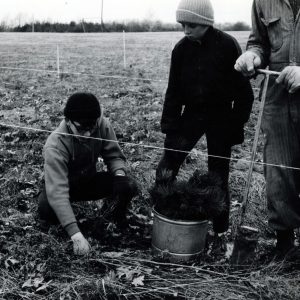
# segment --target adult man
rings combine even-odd
[[[54,132],[48,138],[44,148],[44,156],[45,190],[39,195],[39,211],[41,219],[51,222],[59,221],[71,238],[75,254],[87,254],[90,249],[89,243],[81,233],[71,206],[71,202],[78,201],[96,200],[111,195],[117,203],[114,213],[114,218],[118,224],[124,223],[126,206],[138,190],[134,181],[126,177],[125,158],[117,142],[114,131],[108,119],[103,117],[103,111],[96,97],[89,93],[76,93],[69,98],[64,109],[65,118]],[[100,156],[108,167],[108,172],[96,172],[96,164]]]
[[[234,64],[241,51],[237,41],[229,35],[214,28],[214,14],[212,6],[209,0],[181,0],[176,13],[176,20],[183,25],[185,37],[178,42],[173,50],[172,54],[169,81],[164,104],[161,122],[162,133],[166,133],[165,148],[172,149],[180,151],[165,151],[158,167],[156,180],[157,184],[165,180],[174,180],[187,154],[195,145],[204,133],[206,134],[208,153],[208,169],[218,175],[222,181],[223,188],[227,193],[227,207],[223,214],[217,219],[213,220],[214,233],[222,233],[228,230],[229,222],[229,204],[228,187],[229,165],[231,153],[231,146],[242,143],[244,139],[243,127],[249,117],[253,101],[253,93],[249,82],[240,74],[234,70]]]
[[[294,228],[300,227],[300,171],[300,81],[300,23],[299,16],[300,0],[254,0],[252,10],[252,31],[249,38],[246,52],[237,60],[235,68],[246,76],[250,77],[254,75],[257,68],[263,68],[269,66],[270,70],[281,72],[278,78],[271,76],[269,83],[263,117],[262,128],[265,140],[264,156],[268,206],[270,227],[276,231],[277,239],[276,247],[280,255],[285,255],[294,245]]]

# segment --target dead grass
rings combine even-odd
[[[159,122],[168,72],[171,49],[182,33],[128,34],[127,68],[123,69],[122,34],[13,34],[0,33],[1,53],[1,67],[6,66],[46,70],[39,72],[0,69],[0,122],[49,130],[54,129],[60,121],[63,104],[72,92],[85,90],[93,93],[100,98],[114,126],[128,160],[131,171],[140,183],[142,193],[133,202],[130,215],[137,222],[130,231],[122,234],[110,228],[100,231],[94,230],[99,210],[96,205],[75,207],[83,231],[89,238],[93,251],[87,259],[74,257],[66,235],[60,227],[41,228],[36,218],[36,195],[41,185],[43,161],[41,150],[48,134],[0,127],[0,279],[0,299],[173,299],[299,299],[299,266],[297,258],[291,263],[280,263],[272,261],[272,236],[267,227],[264,181],[261,168],[257,168],[253,175],[249,206],[246,223],[260,229],[260,241],[255,260],[250,267],[231,268],[227,257],[213,257],[206,255],[188,264],[172,264],[152,256],[150,243],[151,223],[151,208],[148,190],[154,182],[155,169],[163,150],[141,147],[145,145],[162,146],[164,136],[160,133]],[[237,169],[236,161],[232,161],[230,180],[232,203],[231,224],[233,229],[236,222],[246,180],[247,167]],[[203,138],[184,164],[180,173],[180,179],[188,179],[196,168],[206,171],[206,142]],[[251,150],[257,113],[257,103],[246,129],[246,140],[244,145],[234,148],[232,156],[236,159],[249,159]],[[64,74],[58,78],[56,72],[56,45],[60,46],[61,70],[65,72],[82,72],[87,75]],[[117,79],[88,75],[97,74],[126,76],[130,79]],[[244,46],[248,33],[240,34],[233,33]],[[258,159],[261,159],[262,141],[260,141]],[[231,243],[234,237],[229,232],[228,238]],[[149,78],[162,81],[148,81]],[[140,80],[131,80],[132,76]]]

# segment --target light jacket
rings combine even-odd
[[[104,118],[102,113],[96,128],[90,138],[99,138],[104,140],[82,138],[64,134],[72,134],[65,120],[62,121],[57,129],[51,133],[46,142],[43,153],[45,162],[44,161],[45,184],[48,201],[50,205],[56,214],[60,222],[70,236],[79,231],[73,211],[70,202],[69,192],[71,187],[87,181],[95,175],[98,157],[102,157],[109,171],[113,173],[119,169],[125,169],[125,158],[118,143],[113,129],[108,119]]]

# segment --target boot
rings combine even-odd
[[[229,222],[230,204],[230,198],[228,189],[226,189],[225,192],[226,192],[225,201],[225,207],[223,212],[217,217],[213,219],[213,229],[216,234],[218,234],[223,233],[227,231],[229,227]]]
[[[278,251],[278,256],[283,257],[285,257],[288,253],[290,250],[294,248],[294,239],[295,239],[294,235],[294,231],[293,229],[290,229],[286,230],[277,230],[276,233],[277,238],[276,249],[277,253]]]

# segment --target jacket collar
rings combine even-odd
[[[210,26],[201,40],[196,41],[192,41],[187,38],[185,38],[187,41],[195,45],[204,45],[208,43],[213,39],[214,39],[215,31],[214,27],[212,26]]]

